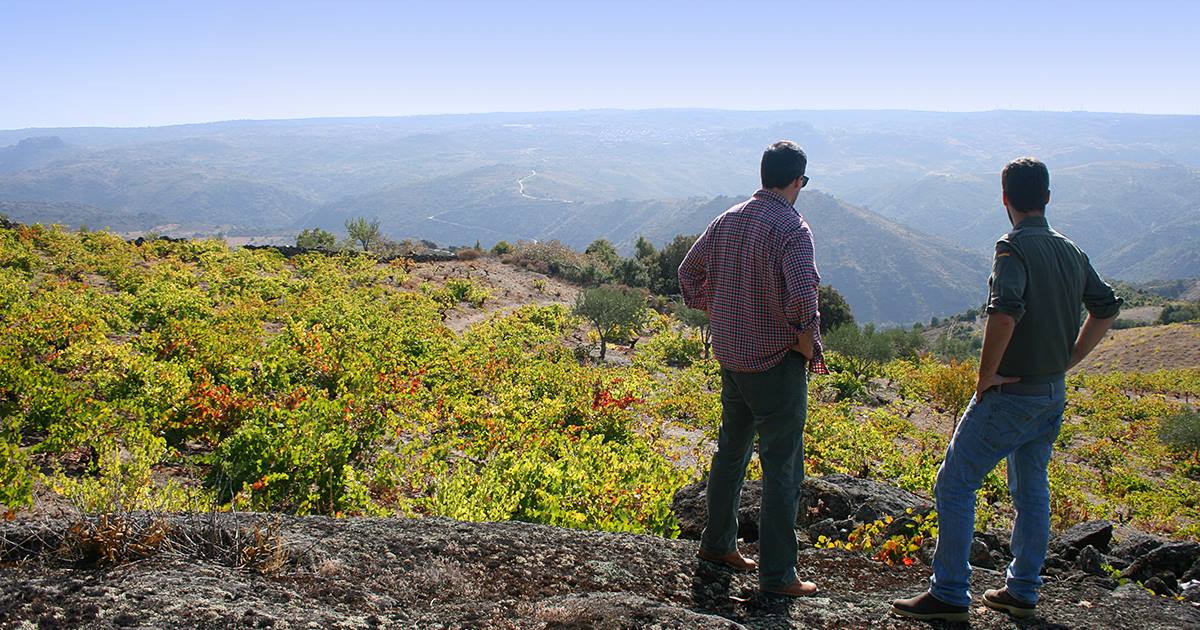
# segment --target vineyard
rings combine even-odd
[[[220,240],[131,244],[107,232],[69,232],[53,227],[0,228],[0,505],[12,517],[46,495],[60,495],[85,510],[247,510],[330,515],[440,515],[475,521],[519,520],[578,528],[674,535],[679,529],[669,505],[676,490],[703,477],[719,421],[719,373],[693,329],[667,315],[651,316],[629,361],[602,363],[572,338],[586,328],[565,305],[527,306],[491,316],[457,334],[443,323],[448,309],[484,309],[494,288],[477,278],[451,278],[406,289],[409,266],[352,253],[284,256],[275,251],[231,249]],[[1161,438],[1164,420],[1187,413],[1200,395],[1200,368],[1137,374],[1080,375],[1069,379],[1069,412],[1050,471],[1055,528],[1102,516],[1178,537],[1200,539],[1200,457],[1194,444]],[[831,353],[831,375],[815,377],[806,438],[808,471],[883,479],[928,496],[954,419],[972,393],[975,365],[922,358],[877,363]],[[981,489],[980,526],[1005,525],[1012,515],[1002,466]]]

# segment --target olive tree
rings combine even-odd
[[[361,244],[364,252],[369,251],[371,244],[377,242],[381,239],[380,220],[369,221],[362,217],[346,221],[345,226],[351,240]]]
[[[575,303],[574,312],[588,321],[595,329],[600,339],[600,360],[605,359],[607,342],[613,339],[619,330],[639,327],[644,321],[647,311],[644,298],[638,293],[611,286],[602,286],[585,289],[580,293]]]
[[[336,242],[336,236],[330,232],[320,228],[304,229],[296,238],[296,246],[303,249],[312,249],[331,250],[335,248]]]
[[[710,358],[711,338],[710,319],[708,313],[702,310],[691,308],[680,302],[675,306],[675,316],[685,325],[691,327],[696,328],[702,341],[704,349],[704,359]]]

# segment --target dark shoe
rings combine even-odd
[[[969,620],[969,607],[952,605],[941,601],[930,593],[927,592],[913,598],[896,600],[892,602],[891,612],[899,616],[921,620],[940,620],[958,622],[964,622]]]
[[[1031,617],[1035,614],[1036,604],[1030,604],[1011,595],[1006,589],[988,589],[983,596],[983,603],[988,607],[999,611],[1006,612],[1017,618],[1026,618]]]
[[[797,579],[792,583],[786,586],[769,589],[763,589],[764,593],[789,597],[805,597],[813,595],[819,590],[814,583]]]
[[[736,550],[722,555],[702,549],[696,555],[701,559],[711,562],[724,565],[739,571],[752,571],[757,570],[758,566],[756,561],[744,557]]]

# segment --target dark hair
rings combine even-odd
[[[1013,209],[1023,213],[1034,212],[1044,212],[1048,195],[1050,191],[1048,169],[1044,163],[1032,157],[1023,157],[1012,161],[1005,166],[1002,172],[1002,189]]]
[[[769,146],[763,153],[760,170],[762,188],[783,188],[805,173],[807,161],[804,151],[796,144],[790,141],[780,141]]]

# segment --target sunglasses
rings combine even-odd
[[[800,188],[803,189],[809,182],[809,177],[806,175],[802,175],[800,176],[801,184]]]

